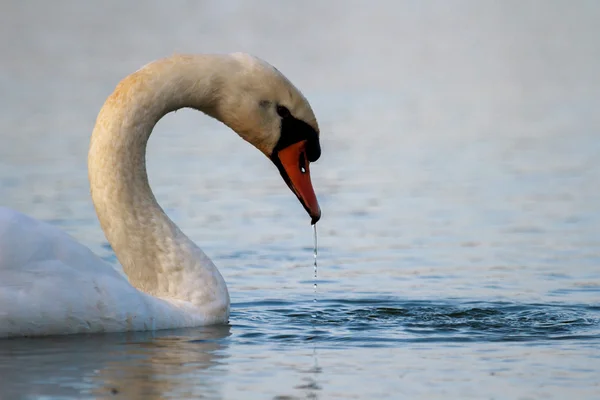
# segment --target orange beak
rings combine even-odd
[[[292,144],[283,149],[279,150],[273,160],[279,169],[283,178],[302,204],[312,219],[310,224],[314,224],[321,218],[321,211],[311,182],[309,166],[309,162],[306,156],[306,140]]]

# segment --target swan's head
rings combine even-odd
[[[312,225],[320,219],[321,211],[310,178],[309,163],[317,160],[321,153],[318,124],[309,103],[299,90],[279,71],[267,63],[255,57],[245,54],[237,53],[229,56],[219,83],[220,87],[214,112],[217,117],[272,160],[286,183],[298,198],[312,219]]]

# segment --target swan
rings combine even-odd
[[[306,98],[282,73],[266,62],[249,54],[235,53],[219,55],[178,54],[152,62],[122,80],[100,110],[91,138],[88,159],[88,173],[92,199],[100,224],[128,279],[124,277],[90,250],[59,229],[8,208],[0,208],[0,337],[153,330],[189,327],[229,322],[230,300],[225,281],[213,262],[169,218],[157,202],[149,186],[145,162],[146,145],[154,126],[165,114],[184,107],[194,108],[222,122],[272,160],[286,183],[304,207],[314,224],[320,219],[321,212],[310,178],[309,163],[317,160],[321,152],[317,120]]]

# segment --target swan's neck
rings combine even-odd
[[[165,114],[183,107],[192,107],[218,118],[216,104],[219,94],[219,73],[225,60],[217,56],[178,56],[152,63],[124,79],[108,99],[100,112],[92,135],[88,163],[92,197],[101,226],[132,285],[143,291],[156,296],[190,301],[203,306],[228,299],[227,290],[222,277],[212,263],[197,246],[180,231],[159,206],[149,186],[145,161],[146,145],[154,126]]]

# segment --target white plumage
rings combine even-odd
[[[229,295],[223,278],[209,258],[170,220],[157,203],[149,187],[145,164],[146,143],[156,122],[167,113],[183,107],[195,108],[223,122],[268,156],[280,137],[280,119],[273,110],[264,107],[264,101],[286,105],[298,117],[318,130],[313,112],[305,98],[282,74],[268,64],[248,54],[226,55],[177,55],[151,63],[124,79],[107,100],[98,117],[91,141],[88,166],[92,197],[101,225],[129,280],[67,234],[48,224],[6,208],[0,208],[0,337],[164,329],[227,322],[229,317]]]

